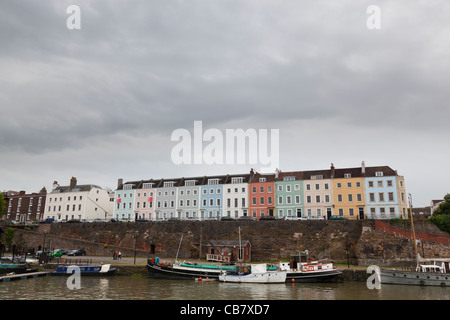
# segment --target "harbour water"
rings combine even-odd
[[[394,285],[382,285],[380,289],[368,289],[365,282],[346,281],[342,283],[326,283],[322,284],[306,283],[264,284],[239,284],[215,282],[198,282],[187,280],[167,280],[153,279],[143,276],[81,277],[81,289],[68,289],[66,277],[43,276],[42,277],[4,282],[0,283],[1,300],[8,300],[236,300],[258,301],[287,300],[409,300],[450,300],[450,287],[437,287]]]

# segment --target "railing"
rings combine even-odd
[[[207,254],[206,257],[207,260],[210,261],[226,262],[230,262],[230,258],[231,257],[227,256],[212,254]]]

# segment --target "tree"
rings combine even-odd
[[[436,215],[445,214],[450,215],[450,194],[447,194],[444,198],[444,202],[440,204],[436,210],[434,211],[434,215]]]
[[[439,206],[434,212],[433,216],[428,219],[430,221],[436,225],[437,226],[442,230],[447,232],[450,233],[450,194],[447,194],[444,198],[444,202],[439,205]]]

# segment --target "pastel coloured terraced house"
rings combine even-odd
[[[276,210],[277,218],[281,219],[300,218],[304,215],[304,199],[303,172],[298,171],[292,172],[285,172],[277,171],[275,175],[276,179],[275,184],[275,188]]]
[[[192,178],[182,178],[179,185],[177,189],[177,217],[180,219],[198,219],[201,217],[200,206],[200,192],[201,184],[203,183],[204,177],[194,177]]]
[[[334,199],[332,175],[334,169],[333,165],[330,170],[304,171],[303,176],[304,210],[303,217],[313,219],[330,219],[334,214]]]
[[[388,167],[385,166],[381,167],[372,167],[366,168],[364,173],[365,181],[365,190],[367,214],[367,218],[376,219],[389,219],[406,217],[406,196],[404,188],[404,182],[403,177],[398,176],[396,172]]]
[[[136,193],[134,210],[135,214],[135,218],[139,220],[153,220],[155,213],[155,203],[156,185],[159,181],[151,180],[147,180],[139,182],[135,191]]]
[[[201,219],[209,220],[214,219],[218,220],[222,217],[223,209],[223,184],[225,181],[226,176],[211,176],[206,178],[206,184],[203,184],[200,188],[200,211]]]
[[[334,215],[341,218],[354,219],[364,219],[365,215],[364,179],[362,175],[362,167],[354,168],[336,169],[332,168],[333,173],[333,187],[335,211]]]
[[[275,190],[275,186],[276,174],[261,174],[252,170],[249,179],[249,196],[249,212],[250,216],[256,219],[260,219],[261,216],[276,216]]]
[[[249,185],[248,183],[250,176],[249,174],[244,174],[240,175],[230,175],[226,177],[225,183],[223,186],[223,217],[229,217],[235,219],[248,215],[248,189]]]

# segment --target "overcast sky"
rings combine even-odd
[[[279,129],[279,166],[282,171],[326,169],[333,163],[338,168],[360,166],[363,159],[367,166],[388,165],[406,178],[407,192],[412,193],[414,206],[424,206],[450,192],[450,2],[446,0],[409,1],[203,0],[94,1],[62,0],[45,1],[5,0],[0,4],[0,190],[24,190],[37,193],[44,185],[49,191],[54,180],[66,186],[73,175],[80,184],[94,184],[115,189],[118,179],[133,180],[181,177],[228,173],[247,173],[253,165],[175,165],[170,154],[176,143],[170,140],[173,130],[184,128],[193,133],[194,120],[202,121],[203,129],[216,128],[225,134],[225,129]],[[68,5],[77,4],[81,11],[81,29],[69,30],[66,25]],[[378,5],[381,11],[381,30],[367,28],[368,5]]]

